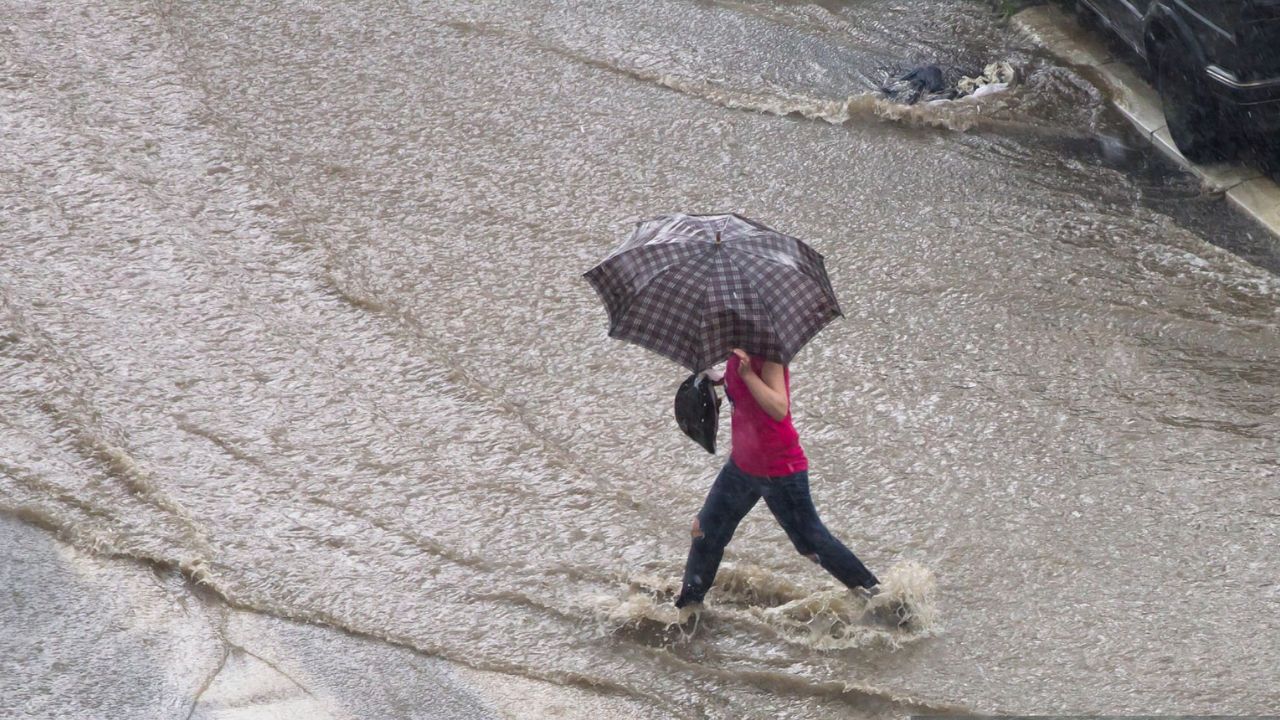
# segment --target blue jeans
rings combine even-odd
[[[748,475],[729,460],[718,475],[695,521],[693,539],[684,574],[681,591],[675,603],[678,608],[702,600],[714,581],[724,550],[742,519],[762,497],[798,552],[814,560],[848,587],[871,587],[878,584],[878,580],[849,549],[831,534],[819,519],[810,495],[807,471],[771,478]]]

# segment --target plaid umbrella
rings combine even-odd
[[[584,275],[603,300],[610,318],[609,335],[648,348],[698,373],[724,360],[735,346],[778,363],[788,364],[801,347],[834,317],[842,315],[820,254],[801,241],[736,214],[702,215],[675,214],[640,222],[628,240]]]

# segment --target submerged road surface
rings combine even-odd
[[[24,2],[6,1],[0,14],[0,507],[91,551],[177,566],[238,609],[333,625],[477,668],[594,688],[664,717],[868,717],[927,711],[1029,713],[1263,713],[1278,707],[1280,286],[1258,231],[1130,138],[1093,85],[1002,27],[984,2],[957,0],[828,3],[686,0],[643,2]],[[823,254],[847,317],[826,329],[793,364],[794,412],[825,521],[880,575],[924,567],[936,580],[933,622],[909,632],[860,625],[858,605],[793,549],[765,511],[749,515],[730,548],[720,583],[692,636],[671,627],[667,596],[686,554],[690,521],[720,463],[678,434],[669,401],[684,373],[660,358],[607,339],[604,310],[580,275],[627,235],[632,220],[671,211],[738,211],[810,241]],[[976,102],[902,108],[875,99],[885,76],[926,60],[977,69],[999,59],[1018,68],[1020,87]]]

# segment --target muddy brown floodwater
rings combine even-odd
[[[1280,706],[1277,455],[1280,448],[1280,286],[1259,231],[1131,139],[1094,85],[1013,35],[982,2],[438,2],[0,2],[0,508],[54,530],[83,549],[179,566],[237,607],[334,625],[469,665],[622,694],[661,717],[867,717],[926,711],[1031,713],[1264,713]],[[909,632],[860,625],[854,602],[794,551],[766,512],[751,514],[730,547],[722,580],[692,636],[665,627],[665,593],[681,572],[691,519],[720,463],[681,437],[669,413],[680,370],[665,360],[606,338],[605,312],[580,275],[622,239],[635,219],[671,211],[738,211],[807,240],[823,254],[847,317],[826,329],[793,364],[794,410],[824,520],[878,573],[932,574],[934,622]],[[885,75],[926,60],[971,67],[1008,60],[1025,80],[1017,89],[970,103],[899,108],[874,98]]]

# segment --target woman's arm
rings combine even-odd
[[[786,392],[784,370],[781,364],[768,361],[764,362],[761,375],[757,375],[752,368],[749,355],[740,349],[733,349],[734,354],[739,357],[739,373],[758,404],[774,420],[783,421],[789,413],[789,399]]]

